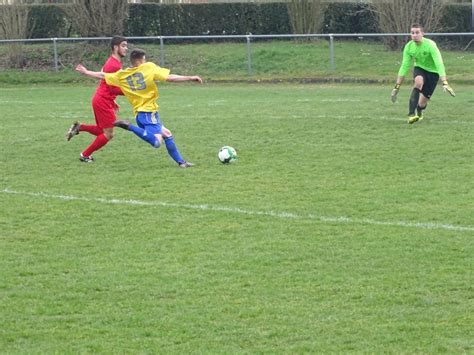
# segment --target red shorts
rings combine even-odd
[[[94,113],[97,126],[101,128],[114,128],[114,123],[116,119],[115,108],[115,103],[113,100],[104,98],[99,95],[94,95],[92,102],[92,105]]]

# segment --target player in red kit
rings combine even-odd
[[[114,123],[116,119],[116,113],[119,108],[115,101],[116,95],[123,95],[121,89],[117,87],[107,85],[105,80],[101,80],[99,85],[92,100],[92,105],[95,117],[96,125],[89,125],[77,122],[74,122],[66,134],[66,139],[69,141],[72,137],[80,132],[87,132],[97,137],[80,155],[80,161],[89,163],[95,161],[91,154],[100,149],[108,143],[113,137]],[[102,68],[102,72],[110,73],[114,73],[123,68],[120,59],[126,56],[128,48],[126,38],[121,36],[114,36],[111,41],[112,53]]]

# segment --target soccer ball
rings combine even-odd
[[[218,157],[221,163],[226,164],[234,162],[237,158],[237,154],[236,150],[232,147],[228,146],[225,146],[220,149],[218,153]]]

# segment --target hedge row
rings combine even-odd
[[[201,35],[206,34],[215,35],[228,34],[284,34],[291,33],[291,28],[287,5],[283,3],[222,3],[218,4],[129,4],[129,18],[126,23],[124,36]],[[356,3],[331,3],[325,15],[323,33],[372,33],[377,31],[373,18],[366,4]],[[80,32],[76,34],[63,10],[65,5],[32,5],[31,10],[30,24],[33,28],[31,38],[68,37],[72,35],[81,36]],[[471,4],[454,4],[447,7],[443,19],[444,30],[448,32],[471,32]]]
[[[341,3],[331,3],[326,11],[323,28],[323,33],[371,33],[378,32],[373,16],[370,10],[369,5],[361,3]]]
[[[272,34],[291,33],[290,23],[286,4],[280,3],[251,4],[237,3],[227,4],[191,4],[187,5],[131,4],[129,8],[129,18],[126,24],[125,35],[130,36],[169,35],[220,35],[225,34],[229,35],[236,34],[240,35],[249,33],[258,34]]]
[[[31,5],[28,21],[31,32],[31,38],[43,38],[68,37],[71,33],[71,25],[64,11],[64,5],[49,4],[51,5]]]

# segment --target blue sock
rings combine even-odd
[[[161,145],[160,144],[159,140],[152,134],[148,133],[146,130],[136,126],[130,124],[129,129],[131,131],[141,139],[153,146],[153,147],[157,148]]]
[[[165,145],[169,155],[171,156],[173,160],[179,164],[183,163],[185,161],[184,160],[181,156],[175,144],[174,140],[172,136],[171,136],[164,138]]]

